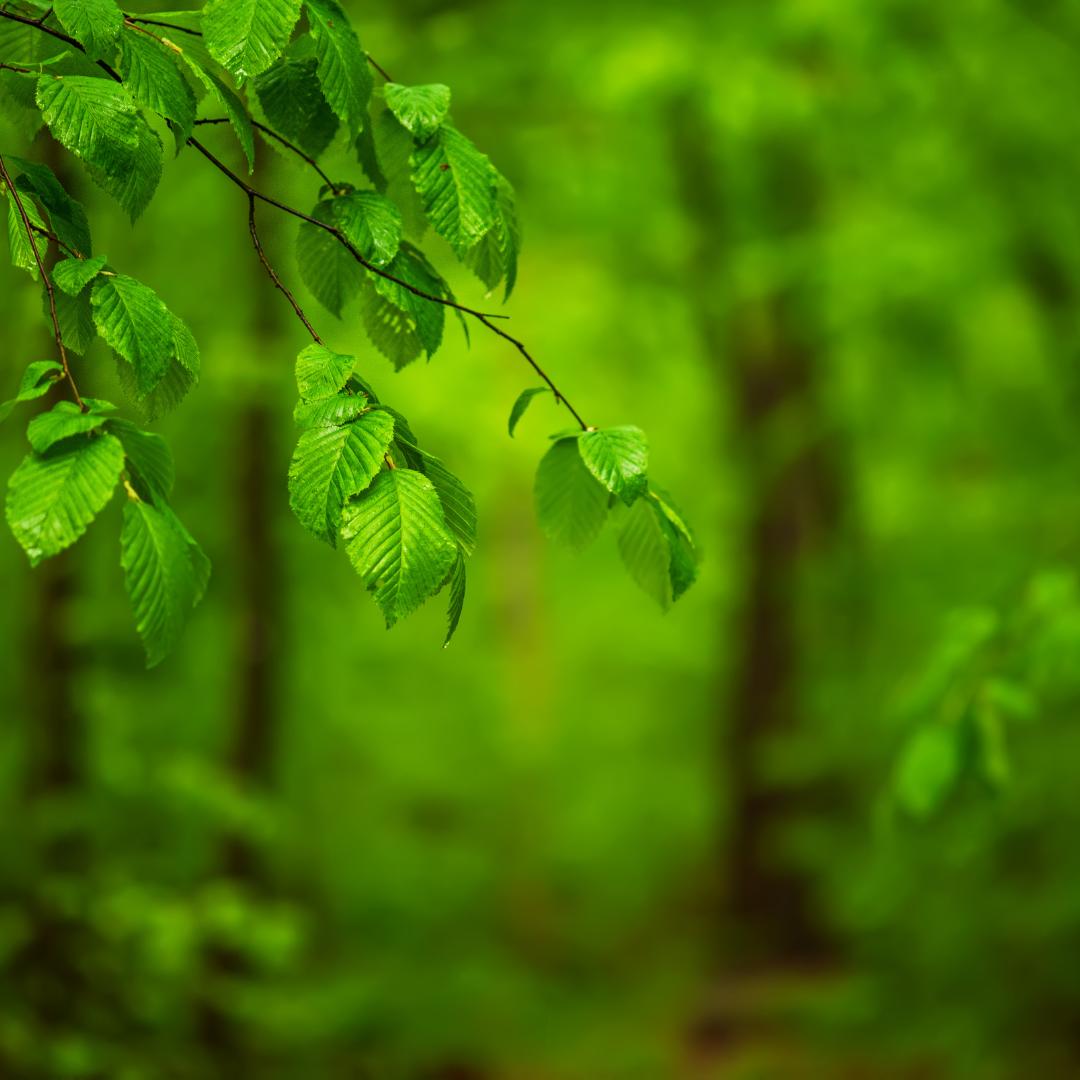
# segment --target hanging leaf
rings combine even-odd
[[[413,611],[442,587],[457,556],[457,544],[447,529],[440,501],[431,481],[416,471],[404,469],[384,470],[360,497],[346,506],[341,534],[352,562],[382,610],[388,627]]]

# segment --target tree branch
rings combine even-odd
[[[35,236],[34,226],[29,217],[3,159],[0,154],[0,176],[13,200],[22,222],[36,263],[46,289],[54,334],[62,368],[69,384],[75,401],[81,411],[87,412],[88,408],[81,397],[72,374],[59,322],[55,299],[54,287],[40,253]]]
[[[193,136],[186,141],[246,194],[249,200],[258,200],[326,232],[337,240],[359,264],[372,273],[394,283],[417,297],[458,311],[475,319],[493,333],[513,345],[538,376],[552,392],[557,403],[563,404],[583,430],[588,430],[588,426],[581,416],[531,354],[523,342],[495,325],[489,315],[448,298],[429,293],[374,265],[361,254],[338,228],[321,221],[257,190],[241,178]],[[38,29],[84,53],[86,49],[75,38],[23,16],[1,9],[0,16]],[[106,61],[98,60],[97,64],[115,81],[122,83],[120,75]]]
[[[316,160],[301,149],[266,125],[254,119],[251,119],[252,126],[268,137],[276,141],[301,159],[316,171],[325,184],[337,194],[340,185],[335,184],[320,166]],[[195,126],[228,124],[232,122],[227,118],[202,118],[195,121]]]
[[[316,343],[321,345],[325,343],[315,330],[291,291],[286,287],[267,257],[264,250],[259,236],[256,219],[256,200],[253,194],[248,194],[249,210],[249,231],[254,247],[259,259],[276,288],[281,291],[291,305],[295,313]]]

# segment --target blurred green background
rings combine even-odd
[[[1073,573],[1080,546],[1080,11],[1066,0],[688,0],[683,4],[404,0],[347,6],[368,50],[402,83],[448,82],[457,122],[517,186],[526,242],[511,324],[594,424],[639,423],[650,434],[652,468],[695,524],[704,558],[699,584],[665,617],[627,579],[610,535],[580,558],[547,547],[532,515],[532,471],[562,416],[541,399],[509,441],[504,422],[515,395],[535,380],[510,347],[479,332],[468,349],[453,325],[437,358],[394,375],[352,321],[306,306],[330,345],[365,357],[361,371],[476,493],[482,529],[464,620],[446,652],[438,603],[388,633],[347,562],[315,544],[288,512],[285,477],[294,439],[292,360],[306,338],[252,256],[241,195],[189,150],[169,166],[156,200],[136,228],[71,164],[101,252],[151,285],[193,328],[203,350],[203,382],[180,410],[159,425],[178,457],[175,505],[215,562],[211,589],[174,657],[147,674],[117,567],[117,505],[66,555],[32,573],[11,536],[0,538],[0,972],[3,1076],[599,1080],[731,1077],[1067,1077],[1080,1075],[1080,599]],[[52,354],[36,288],[0,266],[3,396],[28,361]],[[310,173],[262,146],[259,183],[306,207],[317,198]],[[296,288],[292,223],[263,214],[265,242]],[[94,396],[115,396],[113,365],[100,342],[80,365]],[[426,246],[463,301],[482,302],[482,288],[429,237]],[[19,423],[0,429],[5,476],[26,451]],[[327,166],[344,179],[359,172],[343,150]],[[0,148],[23,155],[21,140],[0,121]],[[232,161],[229,133],[206,130],[206,140]]]

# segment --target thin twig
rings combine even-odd
[[[81,260],[85,259],[85,255],[64,241],[56,234],[56,233],[35,224],[32,227],[34,232],[54,243],[65,251],[72,257]]]
[[[429,293],[374,265],[363,256],[340,230],[255,189],[235,173],[192,136],[186,141],[246,194],[249,200],[258,200],[326,232],[337,240],[361,266],[380,277],[393,282],[410,293],[424,300],[454,309],[475,319],[496,335],[510,343],[522,356],[552,392],[556,402],[564,405],[584,431],[589,426],[531,354],[524,343],[495,325],[487,314],[444,297]],[[35,21],[5,10],[0,10],[1,17],[35,27],[84,53],[86,49],[75,38],[46,26],[39,26]],[[98,60],[96,64],[118,83],[124,80],[106,61]]]
[[[259,236],[256,219],[256,197],[250,193],[248,197],[249,209],[249,231],[255,250],[262,265],[276,288],[281,291],[289,302],[298,318],[302,323],[316,343],[321,345],[325,343],[315,330],[295,297],[282,281],[266,255]]]
[[[365,55],[369,63],[383,78],[387,82],[392,82],[394,81],[388,73],[370,54],[365,52]]]
[[[0,69],[22,74],[39,74],[31,69],[11,64],[4,62],[0,62]]]
[[[203,36],[200,31],[173,23],[129,14],[125,13],[125,19],[128,23],[154,26],[166,29],[174,30],[192,36],[199,37]]]
[[[5,164],[0,154],[0,176],[7,188],[21,219],[36,263],[46,289],[53,328],[62,368],[69,384],[76,403],[82,412],[87,412],[88,408],[83,401],[73,377],[62,335],[56,306],[54,287],[40,253],[35,236],[34,228]]]
[[[317,161],[291,142],[283,137],[266,125],[256,120],[251,120],[253,128],[260,131],[269,138],[273,139],[300,158],[318,173],[323,182],[337,194],[341,186],[335,184],[320,166]],[[200,118],[195,121],[196,126],[228,124],[232,122],[227,118]]]

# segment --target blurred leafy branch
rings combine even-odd
[[[356,301],[371,343],[398,368],[440,347],[446,310],[481,325],[514,347],[545,385],[525,391],[511,410],[511,433],[539,389],[568,409],[578,427],[556,435],[537,472],[536,502],[541,528],[552,539],[580,549],[593,541],[613,511],[621,517],[619,549],[632,577],[666,609],[697,576],[694,537],[670,497],[649,482],[646,436],[636,427],[591,428],[521,341],[493,321],[504,317],[461,303],[418,245],[429,226],[490,291],[515,287],[520,236],[513,187],[451,120],[449,87],[399,85],[366,53],[337,0],[211,0],[201,11],[132,17],[111,0],[24,1],[0,6],[0,99],[30,139],[42,125],[136,221],[154,196],[165,165],[162,140],[147,115],[163,120],[180,151],[190,146],[246,196],[250,239],[261,264],[313,341],[297,358],[299,440],[289,471],[290,506],[311,534],[335,547],[339,538],[390,626],[446,587],[450,593],[447,644],[460,618],[465,592],[465,560],[476,547],[476,508],[469,490],[443,463],[424,451],[403,414],[382,402],[357,370],[357,358],[330,349],[266,252],[259,233],[257,206],[269,206],[299,222],[296,262],[307,289],[337,318]],[[59,360],[31,362],[5,412],[66,382],[73,398],[32,419],[27,433],[33,450],[11,477],[6,506],[7,521],[34,565],[75,543],[121,485],[126,492],[120,561],[150,665],[167,656],[208,585],[210,562],[169,505],[174,473],[171,452],[161,437],[117,416],[111,403],[82,395],[69,360],[101,336],[115,353],[122,385],[147,422],[175,408],[199,379],[200,351],[188,328],[150,288],[93,253],[88,217],[47,166],[10,155],[0,158],[0,176],[8,199],[11,260],[43,285]],[[311,167],[323,182],[317,204],[308,214],[248,182],[194,135],[196,126],[230,126],[252,174],[256,131]],[[318,158],[342,138],[352,146],[369,188],[331,179]],[[199,117],[199,94],[224,116]],[[42,255],[41,238],[66,258]],[[370,68],[386,80],[377,90]]]

